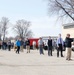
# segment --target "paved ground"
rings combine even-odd
[[[72,58],[73,60],[71,61],[66,61],[64,56],[64,58],[59,57],[58,59],[56,56],[56,51],[53,52],[53,56],[51,57],[50,58],[47,54],[47,51],[45,51],[45,55],[39,55],[39,51],[38,50],[34,50],[34,52],[32,49],[30,54],[28,54],[26,53],[26,49],[24,52],[20,52],[20,54],[16,54],[13,50],[9,52],[10,51],[6,51],[0,50],[0,75],[74,75],[74,53],[72,51]]]

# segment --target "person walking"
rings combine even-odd
[[[8,46],[8,50],[11,51],[11,41],[9,40],[7,44]]]
[[[24,49],[26,49],[26,40],[24,40]]]
[[[16,44],[17,48],[16,53],[18,52],[19,55],[19,53],[21,44],[19,38],[16,42]]]
[[[57,57],[59,57],[59,50],[61,53],[61,57],[63,57],[63,39],[61,38],[61,34],[59,34],[59,36],[57,40]]]
[[[24,43],[24,42],[21,38],[20,44],[21,42],[20,50],[21,52],[25,52],[23,51]]]
[[[48,56],[52,56],[52,40],[50,36],[49,37],[47,45],[48,43]]]
[[[73,39],[70,38],[70,34],[67,34],[65,41],[66,49],[66,60],[71,60],[71,50],[72,52],[71,47],[71,42],[73,42]]]
[[[40,54],[44,54],[43,49],[43,43],[44,45],[42,38],[40,36],[40,40],[39,38],[38,42]]]
[[[30,53],[30,41],[27,37],[26,44],[27,53]]]

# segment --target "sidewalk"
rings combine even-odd
[[[51,57],[50,58],[47,54],[47,51],[43,52],[46,54],[44,55],[40,55],[38,50],[31,50],[31,53],[27,54],[26,51],[26,49],[24,52],[20,52],[20,54],[16,54],[13,50],[9,52],[10,51],[6,51],[0,50],[0,75],[74,75],[74,56],[74,52],[72,52],[72,58],[73,60],[71,61],[66,61],[64,56],[64,58],[62,57],[57,58],[56,53],[56,51],[53,52],[53,56]]]

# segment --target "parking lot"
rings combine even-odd
[[[14,50],[10,51],[0,50],[0,75],[74,75],[74,56],[74,52],[72,52],[72,58],[73,60],[72,61],[68,61],[64,59],[66,58],[64,57],[61,57],[57,58],[56,53],[56,51],[53,51],[53,55],[52,57],[48,56],[47,51],[44,51],[45,54],[44,55],[40,55],[39,52],[39,50],[31,50],[31,53],[28,54],[28,52],[27,54],[25,49],[24,52],[20,52],[20,54],[16,54]],[[64,56],[65,56],[65,52],[64,51]]]

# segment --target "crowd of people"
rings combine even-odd
[[[9,49],[8,50],[10,51],[12,47],[13,48],[14,47],[14,43],[12,42],[10,41],[12,40],[7,40],[9,41],[0,41],[0,49],[5,50]]]
[[[74,47],[74,43],[72,38],[70,38],[70,34],[68,34],[66,35],[65,41],[63,41],[62,37],[61,37],[61,34],[59,34],[58,38],[57,38],[57,40],[56,40],[56,51],[57,51],[57,57],[59,57],[59,53],[61,57],[64,57],[64,55],[63,55],[63,50],[65,48],[66,49],[66,60],[71,60],[71,51],[73,50],[71,48],[72,47],[72,44],[73,44]],[[27,50],[27,53],[30,53],[30,40],[28,38],[24,41],[22,39],[19,38],[16,40],[15,44],[11,42],[11,40],[8,40],[8,42],[6,42],[4,41],[2,42],[0,41],[0,49],[2,49],[5,50],[8,49],[10,52],[12,48],[16,49],[16,53],[18,53],[19,54],[20,51],[22,51],[23,52],[23,48],[25,48]],[[53,56],[53,42],[52,42],[52,39],[50,35],[46,44],[47,44],[48,56]],[[43,49],[44,48],[44,41],[43,41],[42,37],[39,38],[39,40],[38,40],[38,48],[39,48],[39,53],[40,53],[40,56],[42,54],[44,55],[44,51],[43,50],[45,50]],[[36,46],[36,42],[33,42],[33,49],[36,49],[35,45]],[[73,42],[73,43],[72,43]]]
[[[59,57],[59,54],[60,52],[60,56],[63,57],[64,57],[63,54],[63,49],[65,46],[66,52],[66,60],[71,60],[71,53],[72,49],[71,48],[73,40],[74,39],[70,38],[70,34],[67,34],[64,42],[61,36],[61,34],[59,34],[59,35],[56,42],[57,50],[57,57]],[[52,49],[52,40],[50,36],[49,35],[48,43],[47,41],[48,49],[48,56],[53,56]],[[40,36],[39,42],[38,40],[39,44],[40,54],[43,54],[44,56],[43,47],[43,41],[41,37]],[[73,42],[73,44],[74,44],[74,43]]]

